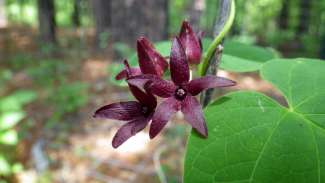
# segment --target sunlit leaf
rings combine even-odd
[[[21,91],[16,91],[16,92],[10,95],[3,98],[0,98],[0,111],[21,110],[22,106],[31,102],[36,99],[36,95],[37,96],[35,92],[27,90],[19,90]]]
[[[289,108],[284,107],[272,99],[262,94],[253,92],[237,92],[229,94],[221,98],[206,108],[205,114],[209,131],[209,139],[203,139],[193,131],[189,138],[185,162],[184,183],[190,183],[202,182],[209,183],[229,182],[256,183],[262,182],[267,183],[287,183],[291,182],[298,183],[306,182],[311,183],[325,182],[325,160],[324,156],[325,150],[325,77],[324,73],[325,67],[325,62],[316,61],[311,59],[298,59],[292,60],[278,59],[266,63],[261,69],[263,78],[271,83],[280,90],[287,100]]]
[[[13,145],[17,144],[18,140],[18,135],[16,131],[14,130],[7,130],[9,131],[4,131],[0,132],[0,144]]]
[[[0,114],[0,130],[4,130],[14,127],[18,122],[24,118],[25,114],[22,112],[6,112],[2,114]]]
[[[11,169],[10,164],[6,159],[5,157],[0,154],[0,175],[7,175],[11,173]]]
[[[13,167],[11,168],[13,173],[17,173],[21,172],[24,168],[22,164],[20,163],[15,163],[11,166]]]

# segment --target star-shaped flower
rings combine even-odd
[[[209,88],[233,86],[235,82],[225,78],[214,76],[207,76],[195,79],[190,81],[190,75],[188,61],[183,47],[179,38],[175,38],[173,41],[170,58],[170,69],[172,82],[160,78],[153,75],[142,75],[130,78],[129,82],[141,87],[142,86],[150,92],[162,98],[166,98],[157,108],[153,116],[149,134],[150,138],[154,138],[163,128],[175,113],[180,110],[184,115],[185,120],[204,137],[208,137],[208,133],[200,102],[194,97],[204,90]]]
[[[156,75],[160,77],[163,76],[164,72],[168,67],[168,64],[164,57],[159,53],[155,50],[155,48],[152,43],[148,42],[150,41],[143,37],[140,37],[137,41],[137,54],[138,56],[139,68],[131,68],[130,72],[131,72],[133,76],[143,74],[149,74]],[[120,72],[120,73],[116,75],[115,80],[120,80],[126,78],[127,73],[126,69],[125,69]]]
[[[138,101],[134,101],[120,102],[107,105],[100,108],[95,112],[94,117],[113,119],[123,121],[127,121],[127,123],[122,126],[117,132],[114,137],[112,142],[112,146],[116,148],[118,147],[131,137],[137,133],[145,128],[152,118],[156,108],[157,104],[157,100],[152,94],[145,92],[130,84],[129,83],[129,88],[133,95]],[[134,76],[131,69],[126,61],[124,61],[126,74],[127,78]]]

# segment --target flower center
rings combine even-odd
[[[186,97],[187,93],[183,88],[178,88],[175,92],[175,96],[177,99],[182,100]]]
[[[146,106],[142,106],[141,112],[144,114],[147,114],[149,112],[149,108]]]

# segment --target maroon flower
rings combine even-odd
[[[202,51],[202,46],[201,39],[203,32],[199,32],[198,36],[194,33],[192,28],[188,22],[187,21],[183,21],[183,22],[180,33],[179,32],[179,37],[182,45],[185,50],[185,52],[187,59],[190,64],[199,64],[201,59]]]
[[[159,133],[169,120],[173,114],[180,110],[183,112],[185,120],[204,137],[207,137],[208,133],[203,114],[201,105],[195,97],[197,95],[204,90],[209,88],[233,86],[235,82],[222,77],[212,76],[207,76],[189,81],[190,78],[189,67],[184,50],[179,39],[175,38],[172,45],[170,60],[171,81],[167,81],[152,75],[143,75],[134,77],[129,79],[129,82],[139,86],[140,87],[142,86],[152,93],[163,98],[167,98],[158,106],[153,116],[150,131],[150,138],[154,138]]]
[[[157,101],[155,97],[150,93],[144,92],[136,87],[129,84],[129,88],[134,96],[138,101],[119,102],[107,105],[100,108],[95,112],[94,117],[106,118],[124,121],[128,122],[122,126],[117,132],[114,137],[112,142],[112,146],[116,148],[118,147],[131,137],[146,127],[150,120],[151,120],[154,113],[157,105]],[[126,61],[124,61],[126,74],[127,78],[134,76],[131,69]]]
[[[130,70],[128,71],[125,69],[124,69],[119,73],[115,76],[116,81],[117,80],[121,80],[127,78],[128,72],[129,72],[131,76],[135,76],[143,74],[142,73],[140,69],[141,68],[130,68]]]
[[[168,64],[164,57],[159,53],[156,51],[152,43],[149,42],[146,38],[142,37],[140,37],[137,41],[137,52],[139,64],[140,68],[132,68],[130,72],[134,75],[147,74],[151,74],[156,75],[160,77],[164,74],[164,71],[168,68]],[[126,78],[126,72],[127,72],[124,68],[115,78],[116,80],[120,80]]]

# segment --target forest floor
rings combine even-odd
[[[1,87],[0,95],[5,95],[20,89],[27,89],[35,91],[39,98],[26,108],[28,115],[17,129],[25,133],[17,149],[17,159],[23,162],[25,169],[15,177],[20,182],[26,182],[32,179],[40,179],[44,182],[95,183],[107,182],[112,183],[124,183],[131,182],[136,183],[153,182],[160,182],[158,175],[166,175],[168,182],[174,183],[181,182],[183,159],[185,151],[186,139],[190,130],[188,125],[183,122],[181,114],[177,114],[173,121],[169,123],[163,133],[153,140],[149,140],[147,128],[129,140],[118,149],[112,149],[111,142],[113,135],[122,123],[118,121],[93,119],[92,115],[96,108],[112,102],[130,100],[127,88],[115,86],[109,82],[110,74],[108,70],[112,62],[109,57],[97,56],[91,53],[90,49],[87,45],[81,46],[70,45],[69,40],[78,39],[72,36],[66,42],[60,41],[61,49],[70,51],[60,51],[54,56],[40,54],[39,48],[35,42],[35,35],[34,30],[16,29],[0,30],[0,71],[9,70],[13,73],[10,79]],[[48,99],[59,86],[62,78],[57,76],[61,74],[57,69],[53,75],[48,76],[44,72],[44,78],[50,77],[55,78],[50,84],[45,80],[44,85],[39,83],[37,79],[43,79],[42,73],[36,78],[30,75],[31,68],[38,68],[44,59],[60,60],[64,68],[64,79],[68,83],[82,82],[87,84],[87,99],[85,103],[71,112],[66,112],[59,118],[53,118],[56,113]],[[220,95],[229,92],[243,89],[263,92],[283,103],[283,99],[278,91],[274,90],[272,86],[259,78],[258,73],[235,74],[220,70],[219,75],[235,80],[239,85],[216,93]],[[24,63],[24,57],[31,57],[32,62]],[[69,33],[61,33],[63,37],[68,37]],[[18,53],[24,55],[17,58]],[[67,100],[64,105],[70,105]]]

